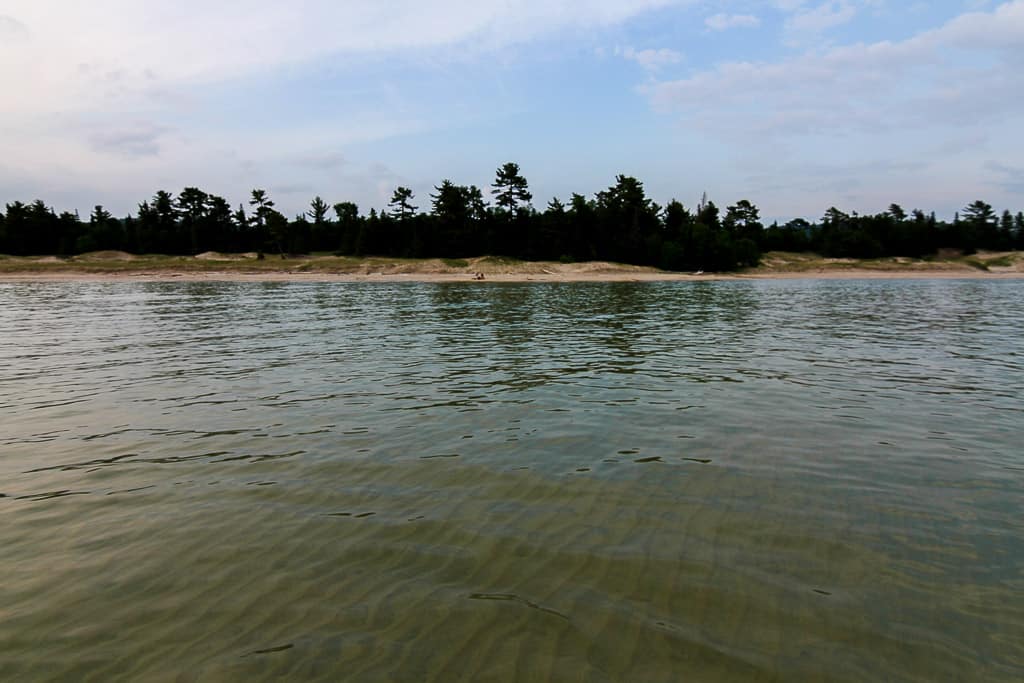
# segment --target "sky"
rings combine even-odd
[[[693,208],[704,192],[720,206],[750,199],[767,219],[819,218],[828,207],[874,214],[895,203],[948,216],[977,198],[1013,211],[1024,209],[1024,1],[760,0],[335,0],[90,0],[0,0],[0,203],[41,198],[59,210],[89,212],[96,203],[124,216],[157,191],[196,186],[240,204],[254,187],[265,188],[287,216],[302,213],[317,194],[329,202],[355,201],[364,212],[385,207],[396,185],[412,187],[421,210],[441,180],[489,187],[499,164],[518,162],[540,209],[554,196],[591,195],[613,184],[618,173],[638,177],[657,203],[677,199]]]

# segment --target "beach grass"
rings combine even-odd
[[[508,280],[557,279],[612,280],[630,278],[657,279],[676,279],[695,276],[691,273],[671,273],[650,267],[604,262],[569,263],[558,261],[533,262],[492,255],[469,258],[440,258],[422,259],[367,256],[357,257],[326,254],[284,255],[276,254],[222,254],[210,252],[196,256],[174,256],[154,254],[133,255],[123,252],[103,251],[69,257],[51,256],[23,257],[0,254],[0,276],[8,278],[81,276],[102,277],[238,277],[248,279],[322,276],[355,279],[391,278],[452,279],[470,278],[477,273]],[[701,274],[701,278],[726,277],[839,277],[1003,276],[1024,275],[1024,255],[1020,252],[981,252],[967,256],[956,253],[942,253],[925,258],[891,257],[872,259],[828,258],[815,254],[774,251],[764,254],[758,267],[727,274]]]

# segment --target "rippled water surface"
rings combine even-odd
[[[0,285],[0,680],[285,680],[756,681],[1009,681],[1024,679],[1024,283],[963,281],[562,284],[313,284],[65,283]]]

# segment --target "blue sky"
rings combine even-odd
[[[574,192],[590,195],[612,184],[617,173],[636,175],[658,203],[676,198],[693,207],[703,191],[722,206],[747,197],[769,218],[818,217],[832,204],[846,211],[878,212],[895,202],[948,215],[976,198],[1016,211],[1024,206],[1024,1],[744,0],[717,2],[658,0],[526,0],[490,3],[480,0],[305,0],[301,2],[96,0],[85,4],[44,0],[4,0],[0,10],[0,202],[41,198],[61,209],[88,210],[97,202],[121,216],[157,190],[196,185],[241,203],[253,187],[265,187],[288,216],[302,211],[314,195],[381,209],[397,184],[412,187],[422,208],[441,179],[487,187],[501,162],[519,162],[539,206]]]

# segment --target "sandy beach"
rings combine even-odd
[[[490,257],[466,259],[402,259],[313,256],[256,259],[254,254],[204,254],[194,257],[138,256],[120,252],[98,252],[66,259],[54,257],[0,257],[0,282],[88,281],[275,282],[476,282],[629,282],[797,279],[1024,279],[1024,252],[980,253],[969,257],[953,256],[928,260],[897,258],[872,260],[826,259],[811,254],[767,253],[759,267],[733,273],[671,272],[648,267],[602,262],[567,263],[553,262],[529,262]]]

